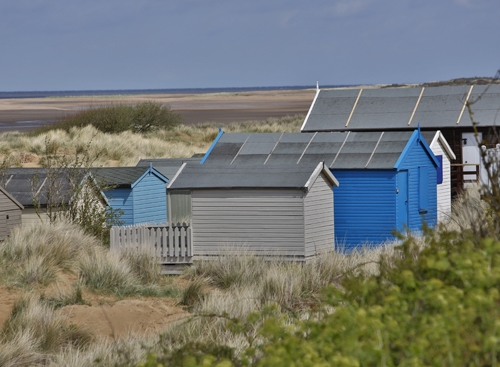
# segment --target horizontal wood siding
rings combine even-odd
[[[0,192],[0,212],[7,211],[16,210],[20,210],[19,206],[18,206],[6,195],[1,191]]]
[[[442,167],[443,175],[443,179],[442,183],[437,185],[437,216],[438,222],[448,219],[451,212],[451,166],[449,158],[441,144],[438,139],[431,147],[432,150],[436,156],[441,155],[442,157],[443,169]]]
[[[334,197],[331,183],[325,179],[324,174],[318,176],[311,189],[307,194],[304,200],[305,244],[305,256],[310,257],[329,250],[334,250],[334,218],[333,213]]]
[[[435,226],[437,219],[437,175],[436,168],[433,163],[427,152],[423,147],[422,144],[417,142],[412,146],[405,159],[401,164],[401,169],[408,170],[408,192],[409,196],[408,211],[408,226],[410,230],[417,231],[421,230],[423,222],[430,226]],[[428,200],[428,209],[426,213],[421,213],[419,210],[419,167],[428,167],[428,184],[427,188]]]
[[[24,227],[32,225],[37,225],[41,223],[49,223],[49,219],[47,215],[45,213],[44,209],[40,209],[40,218],[37,214],[35,209],[33,208],[25,208],[22,213],[22,226]]]
[[[134,215],[134,224],[145,223],[165,224],[167,219],[166,194],[166,184],[153,173],[148,173],[137,183],[133,189]]]
[[[133,191],[129,188],[117,188],[115,189],[106,191],[105,194],[111,207],[115,210],[120,209],[124,212],[123,213],[119,220],[123,222],[123,225],[134,225],[133,200]]]
[[[17,209],[0,212],[1,224],[0,236],[0,240],[4,240],[7,236],[8,237],[12,229],[16,227],[20,227],[22,223],[21,211],[17,206]]]
[[[298,190],[234,190],[193,190],[192,195],[192,222],[193,252],[195,256],[216,255],[227,248],[240,249],[257,254],[267,254],[304,257],[304,224],[302,191]]]
[[[20,207],[16,204],[6,195],[0,190],[0,240],[5,240],[10,233],[11,230],[15,227],[20,226],[22,222],[21,217],[21,211]]]
[[[388,170],[331,170],[341,185],[334,189],[335,195],[334,209],[335,233],[335,245],[348,251],[357,246],[365,245],[375,245],[380,244],[394,237],[392,233],[396,226],[396,171]]]

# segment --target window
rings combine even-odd
[[[441,184],[443,181],[443,156],[441,155],[437,155],[436,157],[439,163],[439,167],[437,167],[437,184]]]
[[[419,193],[419,213],[427,213],[429,208],[429,167],[425,166],[420,166],[422,167],[418,167],[419,175],[419,185],[418,189]]]

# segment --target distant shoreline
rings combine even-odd
[[[21,98],[67,97],[89,97],[112,96],[150,95],[171,94],[201,94],[224,93],[249,92],[270,91],[304,90],[311,89],[316,89],[315,85],[309,86],[285,86],[263,87],[236,87],[214,88],[185,88],[163,89],[136,89],[114,90],[81,90],[49,91],[0,91],[0,99]],[[349,87],[349,85],[325,85],[320,88],[334,88]]]
[[[11,131],[28,131],[54,122],[64,117],[90,107],[122,103],[131,104],[147,101],[152,101],[170,106],[172,110],[181,114],[184,118],[185,124],[189,125],[213,122],[223,125],[239,122],[250,121],[263,121],[269,118],[277,118],[296,115],[306,115],[316,92],[314,88],[278,89],[255,90],[231,89],[218,90],[212,89],[209,93],[205,88],[205,93],[158,93],[120,94],[68,96],[59,95],[39,97],[0,98],[0,133]]]

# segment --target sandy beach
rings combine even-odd
[[[0,99],[0,132],[15,131],[26,131],[49,123],[68,115],[90,107],[123,103],[135,103],[147,101],[152,101],[167,104],[174,110],[183,116],[186,124],[199,124],[209,122],[215,122],[223,125],[233,123],[253,120],[260,121],[273,117],[281,117],[289,115],[306,114],[316,93],[314,89],[306,90],[290,90],[197,94],[153,94],[102,96],[57,97],[31,98]]]

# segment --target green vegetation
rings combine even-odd
[[[154,131],[161,129],[171,129],[183,122],[182,116],[171,111],[170,107],[154,102],[144,102],[134,105],[119,104],[108,106],[91,107],[76,114],[64,118],[60,121],[54,124],[38,129],[31,133],[33,137],[52,130],[63,130],[68,132],[73,128],[82,128],[91,125],[101,132],[114,134],[126,131],[130,131],[134,133],[144,133]]]

